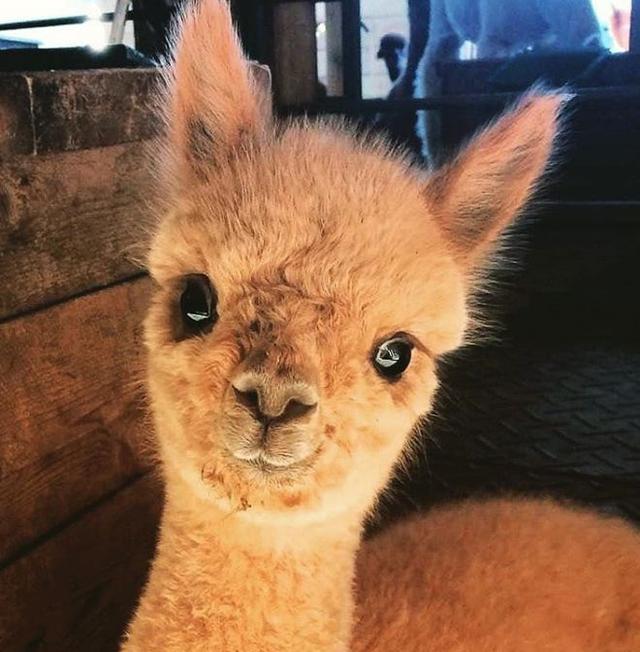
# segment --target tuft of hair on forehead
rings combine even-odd
[[[246,265],[249,252],[264,251],[267,238],[278,240],[269,248],[271,268],[276,269],[298,252],[311,248],[317,262],[323,256],[344,257],[347,263],[359,260],[366,275],[383,273],[375,264],[380,254],[390,250],[401,254],[393,268],[394,274],[405,276],[419,272],[401,252],[412,251],[426,271],[440,260],[453,261],[469,282],[466,286],[468,296],[484,273],[502,234],[524,208],[549,165],[560,128],[560,114],[570,95],[536,87],[474,138],[450,162],[428,175],[420,174],[381,138],[354,136],[354,130],[329,122],[300,120],[275,129],[271,118],[269,91],[254,76],[243,53],[225,0],[201,0],[187,3],[174,28],[172,61],[165,80],[164,109],[166,132],[159,166],[167,182],[159,193],[169,200],[164,215],[178,214],[186,251],[193,249],[192,226],[213,226],[219,240],[226,234],[238,236],[228,243],[227,254],[236,244],[242,254],[236,259]],[[178,249],[178,227],[157,242]]]

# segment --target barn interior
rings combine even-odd
[[[483,305],[492,330],[486,338],[440,361],[443,382],[434,411],[420,435],[420,452],[409,469],[400,469],[370,528],[375,530],[411,511],[465,496],[524,493],[568,498],[640,523],[640,269],[640,0],[577,0],[570,16],[551,0],[535,16],[524,0],[512,3],[507,40],[498,15],[493,31],[455,18],[454,0],[446,21],[438,17],[446,0],[230,0],[245,52],[270,70],[275,112],[282,117],[342,115],[362,129],[379,131],[410,152],[417,166],[436,167],[534,84],[566,89],[574,95],[566,118],[563,147],[543,187],[513,233],[509,255]],[[114,652],[136,603],[153,554],[162,497],[141,381],[141,326],[151,285],[137,255],[147,202],[148,146],[159,130],[153,102],[179,0],[24,0],[0,5],[0,593],[0,649],[4,652]]]

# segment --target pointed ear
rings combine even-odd
[[[511,224],[530,196],[548,165],[559,129],[559,117],[562,107],[571,96],[533,89],[494,123],[480,133],[449,163],[434,173],[427,182],[426,193],[427,201],[456,257],[465,266],[471,266],[489,252],[504,229]]]
[[[179,182],[187,183],[206,176],[208,171],[223,162],[231,151],[262,135],[269,123],[271,102],[268,83],[270,79],[263,69],[253,72],[243,53],[233,26],[227,0],[200,0],[188,3],[174,29],[172,61],[168,72],[165,115],[168,163]]]

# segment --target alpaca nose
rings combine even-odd
[[[301,379],[287,379],[275,378],[263,373],[251,371],[245,371],[233,378],[232,383],[237,402],[249,409],[255,419],[264,424],[285,423],[299,419],[314,411],[318,402],[317,390],[311,384]]]

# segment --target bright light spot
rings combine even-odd
[[[92,4],[87,8],[87,19],[82,25],[83,38],[87,46],[94,50],[101,50],[105,48],[107,44],[105,29],[104,25],[100,20],[102,12],[99,6]]]
[[[107,40],[103,23],[96,20],[87,20],[83,25],[83,36],[87,46],[94,50],[101,50],[105,48],[107,44]]]
[[[91,5],[88,9],[87,14],[86,14],[88,19],[97,20],[99,20],[102,14],[102,12],[100,8],[96,5]]]
[[[326,32],[326,22],[322,22],[317,25],[316,32],[316,36],[319,37],[325,34]]]

